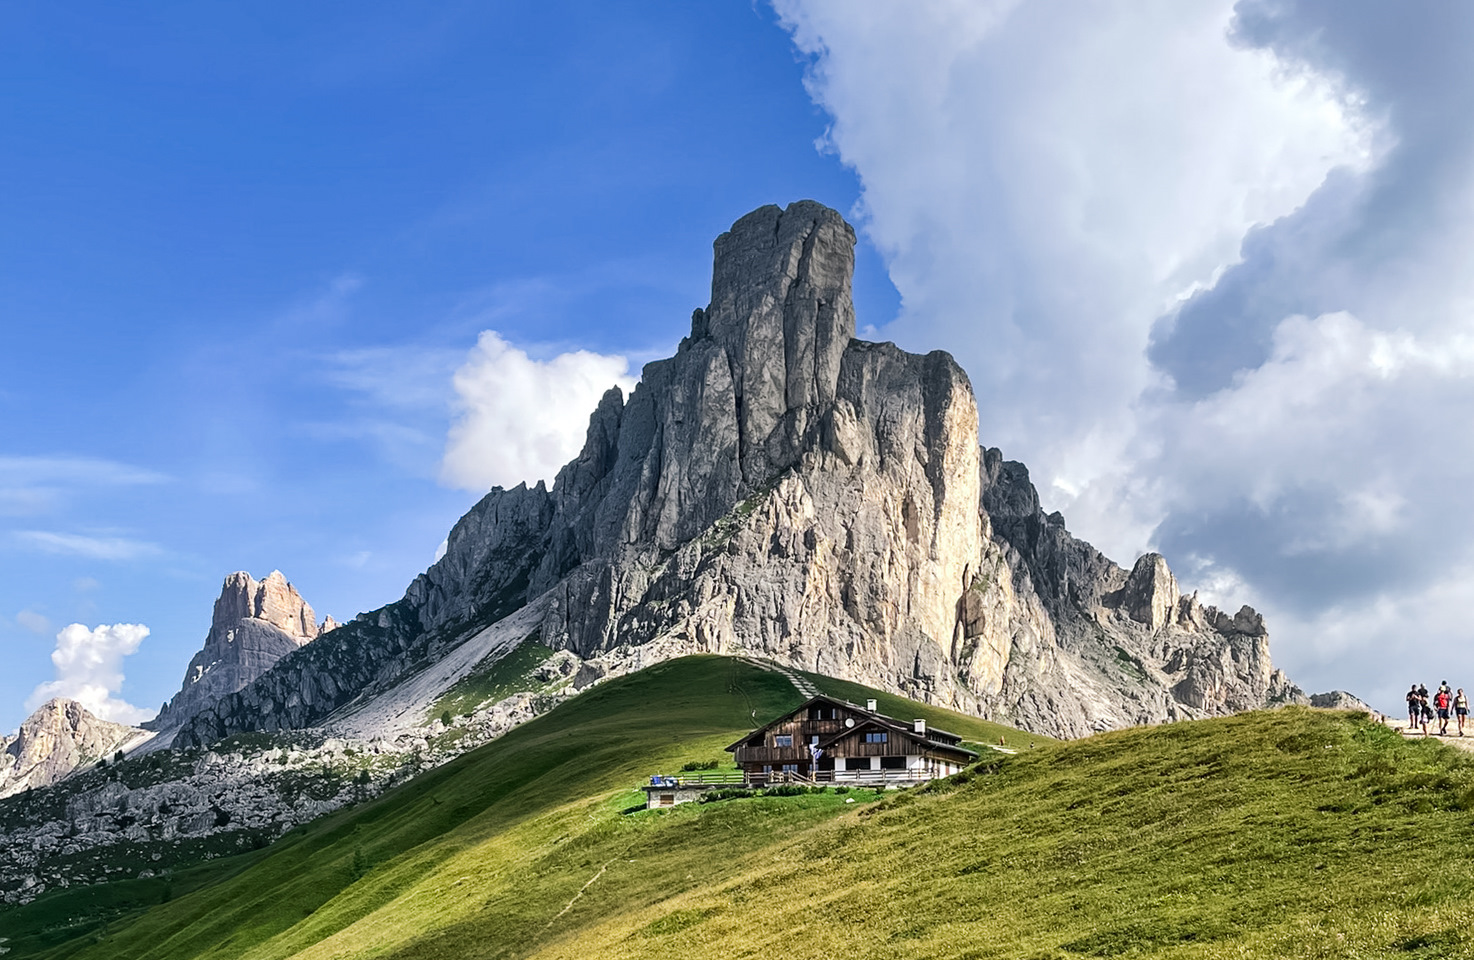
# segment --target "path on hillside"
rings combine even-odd
[[[1474,752],[1474,724],[1466,724],[1466,736],[1462,737],[1457,736],[1455,721],[1450,721],[1450,729],[1454,731],[1451,735],[1441,736],[1436,733],[1437,720],[1429,723],[1430,729],[1427,739],[1437,740],[1449,746],[1468,752]],[[1416,740],[1425,739],[1420,728],[1408,729],[1405,721],[1386,716],[1383,722],[1390,728],[1398,731],[1405,739]]]
[[[792,670],[773,661],[747,656],[737,658],[741,661],[764,670],[777,673],[785,677],[801,695],[808,699],[818,696],[822,693],[812,682]]]

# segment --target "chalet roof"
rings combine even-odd
[[[753,730],[726,748],[727,752],[734,752],[756,735],[806,712],[814,704],[821,703],[845,710],[860,717],[862,722],[833,736],[824,746],[867,726],[875,726],[905,735],[909,738],[930,747],[955,751],[977,757],[978,753],[959,746],[962,736],[927,725],[926,734],[916,734],[913,723],[900,720],[878,712],[869,710],[850,702],[821,694],[810,698],[798,707]]]

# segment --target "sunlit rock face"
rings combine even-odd
[[[454,527],[442,557],[394,604],[355,619],[198,715],[182,732],[183,742],[201,744],[238,731],[316,724],[350,702],[370,698],[498,620],[537,599],[540,641],[582,657],[580,684],[687,653],[753,654],[1059,735],[1241,710],[1301,696],[1271,665],[1263,622],[1249,609],[1231,617],[1182,595],[1164,559],[1150,554],[1128,571],[1069,534],[1059,514],[1044,515],[1026,469],[979,445],[976,401],[967,376],[946,352],[919,355],[856,339],[851,287],[855,233],[838,213],[815,202],[754,210],[716,240],[710,305],[696,311],[675,356],[649,364],[629,398],[612,388],[592,414],[584,450],[560,471],[553,486],[495,488]]]
[[[274,571],[259,582],[246,572],[235,572],[226,577],[213,611],[211,626],[200,651],[190,661],[180,690],[147,726],[161,732],[160,741],[166,743],[174,731],[206,707],[248,685],[288,655],[337,625],[329,617],[320,627],[313,610],[280,571]]]
[[[146,732],[134,727],[102,720],[89,712],[75,700],[56,698],[45,703],[25,720],[14,737],[0,738],[0,797],[56,783],[78,768],[112,757],[116,751],[146,736]]]

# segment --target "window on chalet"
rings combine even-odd
[[[888,743],[888,732],[884,731],[879,732],[867,732],[865,735],[865,743]]]
[[[782,771],[785,773],[798,773],[799,767],[798,763],[786,763],[782,765]]]
[[[855,758],[845,758],[845,770],[867,770],[871,768],[869,758],[865,757]]]
[[[884,756],[880,758],[880,765],[881,769],[905,769],[905,765],[906,758],[903,756]]]
[[[831,720],[837,718],[837,712],[836,708],[828,706],[811,706],[808,712],[808,719],[813,720]]]
[[[791,747],[793,744],[793,736],[790,734],[780,734],[774,736],[774,745],[777,747]]]

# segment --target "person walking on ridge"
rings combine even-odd
[[[1410,689],[1406,696],[1406,700],[1408,705],[1408,719],[1409,717],[1408,729],[1411,730],[1418,725],[1421,714],[1421,701],[1418,694],[1416,682],[1410,686]]]
[[[1466,719],[1468,714],[1468,700],[1464,693],[1463,688],[1459,688],[1453,702],[1457,719],[1458,735],[1463,738]]]
[[[1434,698],[1434,702],[1439,720],[1439,736],[1447,736],[1447,730],[1450,714],[1450,709],[1452,701],[1452,695],[1446,683],[1441,684]]]

